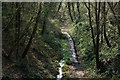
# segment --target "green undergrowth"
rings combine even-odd
[[[25,60],[23,61],[26,63],[19,66],[23,66],[25,67],[14,66],[13,70],[15,67],[17,70],[11,74],[10,75],[11,71],[5,70],[3,74],[3,76],[11,77],[14,78],[18,77],[35,78],[56,78],[57,73],[58,75],[58,70],[59,62],[64,56],[64,60],[67,61],[69,57],[69,50],[67,42],[67,36],[63,34],[62,33],[59,28],[53,27],[55,28],[47,28],[47,32],[44,33],[46,34],[40,35],[39,32],[40,32],[39,29],[38,29],[36,34],[34,38],[28,53],[28,55],[27,55]],[[11,69],[12,71],[12,66]],[[6,71],[8,72],[5,72]]]
[[[120,65],[119,60],[120,60],[118,55],[119,55],[118,48],[118,44],[117,45],[116,42],[118,43],[118,40],[117,36],[113,37],[116,39],[110,40],[111,47],[108,47],[105,40],[103,40],[102,44],[100,39],[100,42],[99,51],[101,70],[99,73],[97,69],[96,70],[95,55],[93,53],[93,48],[94,50],[93,44],[92,37],[90,33],[92,32],[90,32],[89,23],[86,21],[81,21],[81,22],[75,25],[76,24],[72,24],[70,30],[69,30],[71,34],[74,38],[73,38],[77,46],[78,52],[79,50],[79,55],[80,55],[83,61],[84,70],[89,72],[90,73],[89,77],[94,78],[103,78],[105,77],[116,78],[120,76],[119,73],[120,75],[120,71],[119,67],[120,69],[119,63]],[[113,36],[112,34],[111,36]]]
[[[37,59],[40,61],[40,66],[38,63],[39,68],[38,66],[38,69],[41,69],[41,73],[37,73],[40,71],[38,71],[35,73],[34,74],[35,77],[39,75],[39,77],[46,78],[56,78],[57,73],[58,74],[57,70],[58,72],[58,67],[57,67],[59,64],[59,62],[64,56],[67,61],[67,56],[64,54],[68,53],[68,50],[66,50],[67,46],[66,41],[67,43],[66,39],[67,41],[66,35],[65,35],[58,31],[59,32],[55,31],[51,31],[50,33],[47,33],[43,35],[44,36],[38,38],[38,41],[34,42],[33,44],[34,46],[32,47],[36,49],[37,50],[38,50],[39,53],[36,54]]]

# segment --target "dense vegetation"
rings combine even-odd
[[[69,3],[71,2],[58,2],[60,3],[54,2],[27,2],[29,3],[21,2],[10,2],[6,3],[2,3],[2,51],[3,61],[2,65],[3,69],[3,77],[16,78],[26,77],[27,78],[55,78],[58,73],[58,69],[59,61],[64,58],[66,65],[65,63],[64,69],[65,77],[70,77],[71,69],[67,69],[73,64],[71,60],[71,53],[66,35],[61,32],[65,31],[71,34],[74,44],[75,51],[78,58],[79,56],[82,63],[79,64],[82,65],[84,72],[88,72],[84,77],[93,78],[104,78],[108,77],[109,78],[116,79],[120,78],[120,14],[119,16],[120,10],[120,2],[100,2],[88,3],[82,2],[84,3],[75,2]]]

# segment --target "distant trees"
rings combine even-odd
[[[3,32],[4,36],[3,37],[3,41],[6,42],[2,44],[5,45],[4,47],[3,45],[3,51],[5,51],[7,50],[4,50],[6,46],[7,45],[10,47],[9,50],[7,46],[8,51],[3,54],[7,59],[9,59],[15,55],[16,55],[16,59],[21,58],[21,59],[23,58],[24,59],[28,52],[30,47],[31,47],[32,42],[35,37],[37,30],[41,30],[40,31],[39,35],[41,36],[47,32],[47,27],[46,27],[49,20],[48,21],[48,17],[52,17],[50,16],[56,11],[57,7],[54,7],[58,4],[56,3],[44,3],[46,2],[42,3],[43,2],[31,3],[15,2],[16,3],[12,2],[14,3],[3,3],[3,5],[2,5],[4,10],[3,15],[3,21],[7,23],[3,23]],[[10,39],[9,41],[5,41],[6,36],[8,38],[12,36],[15,39]],[[10,18],[8,21],[7,18]],[[8,13],[5,12],[8,11]],[[10,32],[12,31],[13,33]],[[9,31],[9,36],[8,34]],[[11,43],[12,41],[12,45]],[[9,7],[10,6],[12,7]],[[13,12],[10,12],[11,11]]]
[[[95,9],[94,7],[95,11],[95,16],[96,30],[95,31],[96,31],[96,35],[95,36],[95,32],[93,30],[92,22],[91,17],[91,5],[89,2],[88,5],[85,3],[84,3],[86,7],[88,9],[89,21],[89,25],[90,23],[92,37],[94,48],[93,52],[96,56],[95,55],[96,61],[96,67],[98,70],[100,66],[99,59],[99,44],[100,38],[99,40],[100,32],[100,9],[101,3],[99,3],[95,2]],[[94,37],[96,36],[96,38]]]
[[[75,37],[76,35],[79,42],[80,38],[79,36],[81,36],[84,31],[85,33],[85,34],[90,36],[91,38],[93,49],[91,49],[95,56],[96,64],[96,68],[99,69],[100,69],[100,51],[104,44],[104,40],[108,48],[112,48],[114,44],[116,44],[117,42],[118,47],[118,51],[120,51],[120,45],[119,47],[120,42],[118,38],[119,36],[120,38],[120,25],[119,23],[120,19],[119,12],[114,11],[117,7],[118,11],[119,11],[120,3],[112,3],[108,2],[100,3],[94,2],[96,3],[83,3],[83,4],[78,2],[70,3],[71,2],[63,3],[64,2],[56,3],[47,3],[43,2],[39,3],[22,3],[15,2],[17,3],[3,3],[3,10],[4,8],[3,15],[3,34],[7,36],[3,36],[3,40],[5,40],[6,37],[12,39],[8,41],[7,42],[2,44],[10,46],[9,47],[8,50],[9,51],[4,54],[7,58],[11,58],[12,53],[16,54],[16,57],[18,56],[17,54],[21,53],[20,54],[21,56],[19,57],[25,58],[30,48],[36,33],[42,36],[47,32],[48,24],[51,17],[59,16],[59,19],[63,18],[63,15],[58,13],[61,12],[65,15],[64,16],[64,21],[66,21],[67,25],[70,25],[73,23],[75,23],[74,25],[77,30],[75,33]],[[114,27],[111,27],[112,24],[109,23],[113,21],[115,22]],[[20,47],[21,43],[25,47],[21,49]],[[62,8],[66,8],[65,10],[61,10]],[[4,47],[3,45],[3,49],[6,49],[5,45]],[[41,32],[37,32],[38,29]],[[69,21],[71,21],[71,23],[69,24]],[[70,19],[71,20],[66,20],[66,19]],[[88,40],[89,40],[89,38],[85,39]],[[5,12],[8,11],[8,13]],[[111,18],[112,20],[112,21],[110,20]],[[59,4],[58,6],[56,5]],[[8,34],[9,31],[9,36]],[[21,51],[23,52],[19,52],[20,51]],[[81,7],[82,5],[82,9]],[[39,10],[38,8],[39,6]],[[113,38],[114,36],[114,40]]]
[[[111,6],[111,3],[108,2],[108,5],[106,5],[107,3],[105,2],[103,3],[84,3],[84,4],[86,7],[88,11],[89,24],[91,29],[90,28],[92,37],[93,45],[94,47],[93,52],[96,56],[95,55],[96,61],[96,67],[99,71],[101,65],[99,61],[100,57],[99,56],[100,49],[103,42],[103,34],[104,36],[104,40],[105,40],[108,47],[111,48],[112,46],[110,43],[107,35],[110,35],[106,33],[108,32],[106,31],[108,31],[106,27],[109,26],[105,24],[109,23],[107,21],[108,19],[107,18],[109,14],[108,15],[108,11],[110,14],[109,9],[110,9],[112,12],[116,20],[118,27],[118,34],[119,32],[119,28],[118,19],[115,15],[114,9],[117,3],[112,3],[115,5]],[[95,13],[95,17],[93,17],[93,10],[95,10],[94,13]],[[96,25],[96,27],[93,27],[94,22]],[[105,8],[110,8],[108,9]],[[102,20],[103,22],[100,21]]]
[[[108,2],[109,7],[111,11],[112,12],[115,19],[115,22],[117,23],[118,35],[119,39],[120,37],[120,21],[119,23],[120,19],[119,21],[120,17],[119,13],[120,9],[119,9],[120,7],[120,2],[116,3],[119,5],[117,6],[119,10],[118,11],[118,12],[115,12],[115,11],[111,3]],[[120,53],[120,40],[118,40],[118,53]]]
[[[80,6],[79,8],[80,4],[79,2],[75,3],[76,2],[72,3],[68,2],[67,5],[68,9],[68,13],[72,22],[75,22],[77,24],[79,21],[80,23]]]

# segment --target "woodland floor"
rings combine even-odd
[[[66,76],[68,76],[70,78],[87,78],[89,75],[89,73],[85,71],[84,70],[83,63],[81,58],[80,55],[77,55],[77,57],[78,63],[72,63],[71,65],[67,65],[66,70]]]
[[[65,67],[65,73],[63,70],[63,73],[66,77],[71,78],[85,78],[89,77],[89,72],[84,71],[83,63],[79,52],[77,53],[76,54],[78,63],[74,63],[70,64]],[[26,70],[22,70],[18,68],[15,66],[15,62],[11,61],[8,60],[3,57],[3,61],[4,61],[3,65],[4,69],[3,67],[3,72],[7,74],[5,75],[8,75],[12,77],[14,75],[15,78],[19,78],[22,77],[22,76],[27,74]],[[31,61],[37,60],[35,61],[40,62],[41,58],[37,58],[36,56],[36,59],[32,60]],[[69,41],[67,44],[69,45]],[[48,63],[43,62],[46,64]],[[41,55],[36,55],[38,56],[39,56]],[[42,60],[44,60],[43,57]],[[34,56],[35,56],[35,55],[31,55]],[[65,31],[67,31],[66,29]],[[39,66],[42,64],[38,63],[41,64]],[[45,71],[45,68],[44,69]]]

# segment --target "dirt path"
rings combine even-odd
[[[76,56],[78,57],[78,63],[74,63],[70,65],[67,65],[67,66],[66,70],[67,68],[66,74],[67,72],[66,76],[70,78],[85,78],[90,74],[88,72],[84,71],[83,64],[81,59],[80,56]]]

